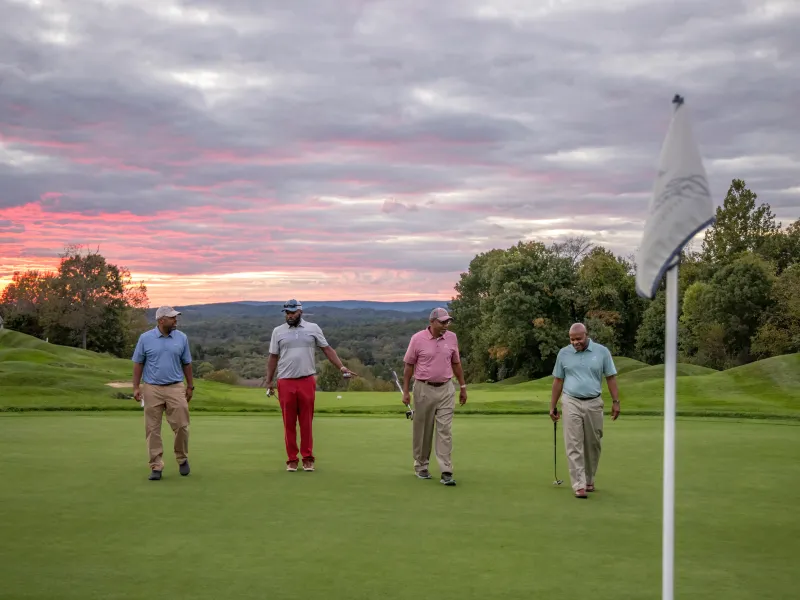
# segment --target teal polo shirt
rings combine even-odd
[[[593,399],[601,394],[603,377],[609,377],[617,374],[611,354],[605,346],[594,342],[590,339],[587,347],[584,351],[578,352],[570,345],[563,348],[559,351],[553,373],[554,377],[565,380],[563,390],[567,395],[580,399]]]

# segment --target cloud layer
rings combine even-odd
[[[53,266],[65,244],[83,242],[147,281],[153,303],[296,297],[311,299],[451,297],[458,276],[476,253],[531,238],[548,242],[580,233],[624,255],[634,251],[638,241],[675,92],[685,95],[716,200],[720,204],[732,177],[741,177],[787,223],[800,213],[800,4],[791,0],[593,1],[451,0],[331,0],[319,2],[100,0],[0,0],[0,187],[0,287],[14,269]]]

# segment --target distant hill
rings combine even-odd
[[[305,313],[335,314],[339,311],[352,311],[354,317],[359,314],[366,316],[392,315],[396,318],[408,318],[414,314],[427,314],[434,308],[448,305],[448,300],[429,300],[394,302],[355,300],[321,301],[304,301],[300,298]],[[285,300],[272,301],[244,301],[187,305],[175,306],[176,310],[180,310],[184,316],[192,316],[198,319],[227,316],[246,317],[278,316]],[[154,318],[156,308],[150,308],[147,317]]]

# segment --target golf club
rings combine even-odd
[[[558,479],[557,474],[557,421],[553,421],[554,433],[554,480],[553,485],[561,485],[563,482],[563,480]],[[558,416],[558,410],[556,407],[553,412]]]
[[[398,378],[397,373],[393,370],[392,372],[394,379],[396,385],[402,396],[403,390]],[[408,404],[407,409],[405,414],[407,419],[413,420],[413,416],[414,412],[412,408]]]

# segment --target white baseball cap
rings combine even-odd
[[[175,317],[181,314],[181,312],[175,310],[169,306],[162,306],[157,309],[156,314],[156,320],[157,320],[163,317]]]

